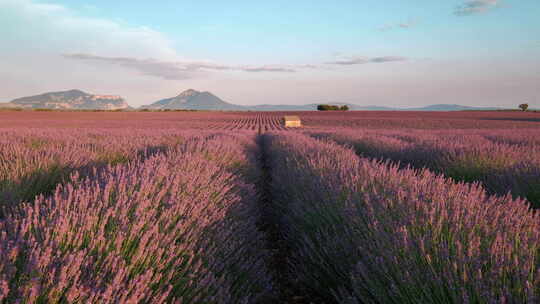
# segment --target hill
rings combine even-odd
[[[91,94],[78,90],[68,90],[70,91],[51,92],[27,97],[17,98],[6,104],[0,104],[0,107],[16,107],[34,109],[95,109],[108,110],[129,109],[129,106],[123,98],[119,96],[107,95],[97,95]]]
[[[430,105],[422,107],[406,108],[398,108],[370,105],[364,106],[348,103],[335,103],[322,102],[320,103],[315,103],[303,105],[258,105],[247,107],[249,110],[258,111],[313,111],[317,110],[317,105],[322,104],[335,105],[340,106],[347,105],[350,110],[359,111],[453,111],[476,110],[481,110],[485,111],[490,110],[500,110],[500,108],[492,107],[474,107],[451,104],[442,104]]]
[[[242,106],[231,104],[226,102],[209,92],[201,92],[191,89],[189,89],[174,97],[163,99],[146,106],[142,106],[141,109],[147,109],[160,110],[169,109],[174,110],[178,109],[195,110],[223,110],[238,111],[247,110],[247,108]]]
[[[488,111],[493,110],[498,110],[501,108],[493,107],[473,107],[454,104],[434,104],[436,105],[431,105],[423,107],[415,108],[411,108],[399,109],[397,110],[419,111],[455,111],[476,110]]]

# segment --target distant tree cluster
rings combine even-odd
[[[524,103],[525,104],[520,104],[519,107],[522,111],[527,111],[528,107],[528,104]]]
[[[330,105],[322,104],[317,106],[317,110],[320,111],[348,111],[349,109],[350,108],[346,105],[340,106],[334,105]]]

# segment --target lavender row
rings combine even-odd
[[[321,132],[313,133],[316,138],[330,138],[339,143],[353,146],[357,153],[367,157],[387,159],[400,162],[404,165],[410,165],[416,168],[426,168],[453,178],[460,181],[471,182],[480,182],[489,193],[504,195],[510,191],[513,195],[527,198],[535,208],[540,207],[540,148],[531,136],[515,137],[512,142],[509,132],[487,133],[486,131],[445,133],[436,131],[362,131],[342,130],[338,132]]]
[[[540,293],[540,261],[537,254],[540,248],[540,219],[523,201],[505,197],[488,196],[482,188],[473,184],[459,184],[425,170],[400,169],[396,165],[357,157],[353,151],[331,142],[321,141],[298,134],[277,134],[267,135],[276,208],[281,217],[282,235],[290,249],[288,264],[297,277],[299,285],[329,302],[352,303],[537,303]]]
[[[88,174],[96,168],[103,167],[109,164],[120,164],[156,153],[161,152],[182,142],[187,138],[201,135],[192,131],[173,131],[161,130],[159,131],[83,129],[17,129],[15,130],[1,130],[0,135],[0,209],[13,206],[22,201],[32,201],[36,195],[52,193],[58,184],[67,181],[72,172],[77,171],[82,175]]]
[[[71,177],[73,182],[58,188],[53,196],[48,198],[41,197],[32,203],[25,203],[19,212],[0,222],[0,301],[33,303],[38,302],[103,303],[252,303],[272,290],[265,262],[267,255],[262,245],[263,240],[255,225],[258,215],[253,186],[244,181],[253,171],[253,140],[243,136],[214,135],[209,138],[194,138],[164,154],[156,154],[141,162],[130,162],[100,171],[90,178]]]

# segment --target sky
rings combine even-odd
[[[344,102],[366,105],[409,107],[446,103],[476,106],[516,107],[521,103],[528,103],[532,107],[540,107],[540,0],[341,0],[331,1],[305,0],[241,1],[237,0],[159,1],[95,0],[0,0],[0,102],[7,102],[15,98],[53,91],[77,89],[96,94],[121,95],[134,107],[177,95],[187,89],[209,91],[228,102],[243,105],[268,104],[301,104],[327,102]]]

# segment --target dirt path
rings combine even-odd
[[[257,138],[257,142],[260,151],[259,166],[261,173],[257,186],[261,211],[261,217],[259,223],[259,228],[264,232],[267,237],[267,248],[271,252],[272,256],[269,267],[271,269],[278,299],[266,299],[260,302],[261,304],[278,303],[311,304],[324,303],[319,300],[314,298],[305,291],[300,289],[295,282],[295,277],[286,261],[290,250],[282,235],[283,228],[280,225],[279,212],[273,203],[272,190],[272,178],[270,164],[267,153],[268,137],[261,132]]]

